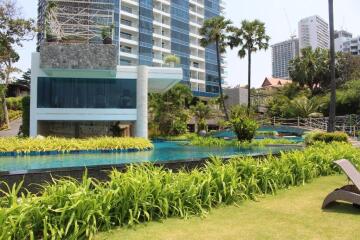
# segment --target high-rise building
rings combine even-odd
[[[357,37],[353,38],[353,35],[346,31],[342,30],[340,31],[336,31],[335,34],[335,49],[337,52],[341,52],[350,53],[353,55],[360,55],[360,37]]]
[[[290,79],[289,72],[289,62],[296,57],[299,56],[299,39],[294,37],[290,39],[273,45],[272,46],[272,76],[276,78]]]
[[[335,31],[334,37],[335,39],[335,50],[336,52],[340,52],[343,51],[345,41],[346,42],[347,42],[352,39],[352,34],[344,30],[339,30],[341,31]]]
[[[353,38],[343,43],[343,46],[342,51],[347,53],[351,53],[353,55],[360,55],[360,37],[355,37],[357,38]]]
[[[130,66],[143,65],[159,67],[164,65],[164,59],[167,55],[174,54],[180,58],[183,71],[183,79],[182,83],[188,85],[196,96],[213,97],[218,95],[219,89],[215,46],[211,46],[204,48],[200,46],[200,39],[199,30],[206,19],[220,15],[224,8],[222,0],[93,0],[51,0],[57,4],[55,13],[57,22],[61,29],[61,35],[69,38],[76,36],[91,42],[101,42],[101,32],[104,27],[114,26],[113,39],[119,50],[119,64]],[[39,27],[46,30],[45,23],[47,17],[46,5],[49,0],[39,0],[38,17]],[[44,40],[46,31],[41,31],[38,36],[39,45]]]
[[[310,47],[313,49],[319,48],[323,48],[328,49],[329,47],[329,27],[327,22],[320,17],[316,15],[300,20],[298,25],[299,45],[300,49]]]

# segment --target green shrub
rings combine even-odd
[[[203,137],[197,136],[192,138],[189,144],[193,146],[201,146],[212,147],[216,146],[218,147],[222,146],[245,147],[259,147],[268,145],[283,144],[293,144],[293,142],[287,139],[261,139],[255,140],[251,142],[240,142],[236,140],[227,140],[218,138],[208,137]]]
[[[26,96],[22,98],[22,122],[21,131],[22,135],[26,137],[29,136],[30,122],[30,96]]]
[[[323,142],[327,143],[336,142],[348,142],[348,137],[346,133],[340,132],[336,132],[332,133],[313,131],[315,132],[311,132],[305,135],[305,143],[308,145],[314,144],[316,142]]]
[[[257,130],[259,126],[256,121],[249,118],[234,118],[230,120],[230,122],[231,126],[237,137],[238,141],[242,142],[247,141],[251,142],[254,137]]]
[[[274,137],[278,135],[279,134],[275,131],[256,131],[255,136],[262,137]]]
[[[239,105],[232,107],[230,111],[230,117],[229,124],[235,133],[239,142],[251,142],[255,135],[256,131],[259,127],[256,121],[254,120],[253,119],[254,113],[252,109],[251,108],[249,113],[245,105]]]
[[[105,137],[82,139],[72,139],[51,137],[43,138],[21,138],[13,137],[11,138],[0,138],[0,152],[15,152],[24,154],[28,154],[32,151],[42,152],[49,151],[57,151],[65,153],[70,151],[81,150],[111,150],[134,149],[143,150],[148,149],[154,147],[149,140],[140,138],[129,138],[109,137]]]
[[[7,106],[9,110],[22,110],[22,101],[23,97],[11,97],[6,99]]]
[[[170,217],[180,217],[185,218],[191,215],[203,215],[213,208],[223,204],[239,203],[245,199],[256,199],[259,195],[276,193],[280,189],[284,189],[306,183],[317,177],[339,173],[340,169],[333,164],[333,160],[347,158],[358,166],[360,162],[360,151],[347,144],[341,143],[334,143],[330,145],[322,143],[318,143],[302,151],[283,153],[277,158],[269,156],[261,161],[250,157],[236,157],[225,163],[215,157],[202,170],[196,169],[189,172],[182,170],[176,173],[150,164],[129,166],[126,172],[111,171],[109,182],[99,182],[84,175],[82,182],[71,179],[55,180],[50,184],[44,186],[41,194],[37,195],[29,193],[18,196],[18,187],[10,188],[4,196],[0,198],[0,239],[92,239],[97,231],[105,231],[117,226],[134,225],[138,223],[164,219]]]

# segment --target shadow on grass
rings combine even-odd
[[[360,207],[359,205],[355,205],[348,203],[340,202],[336,202],[331,204],[327,208],[323,210],[324,212],[333,213],[339,213],[356,215],[360,215]]]

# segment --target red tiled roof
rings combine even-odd
[[[262,85],[262,87],[278,87],[288,84],[292,83],[292,81],[290,80],[282,79],[280,78],[266,77]]]

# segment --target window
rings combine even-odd
[[[136,79],[94,79],[72,78],[58,78],[38,77],[37,106],[39,108],[98,108],[136,109]]]

